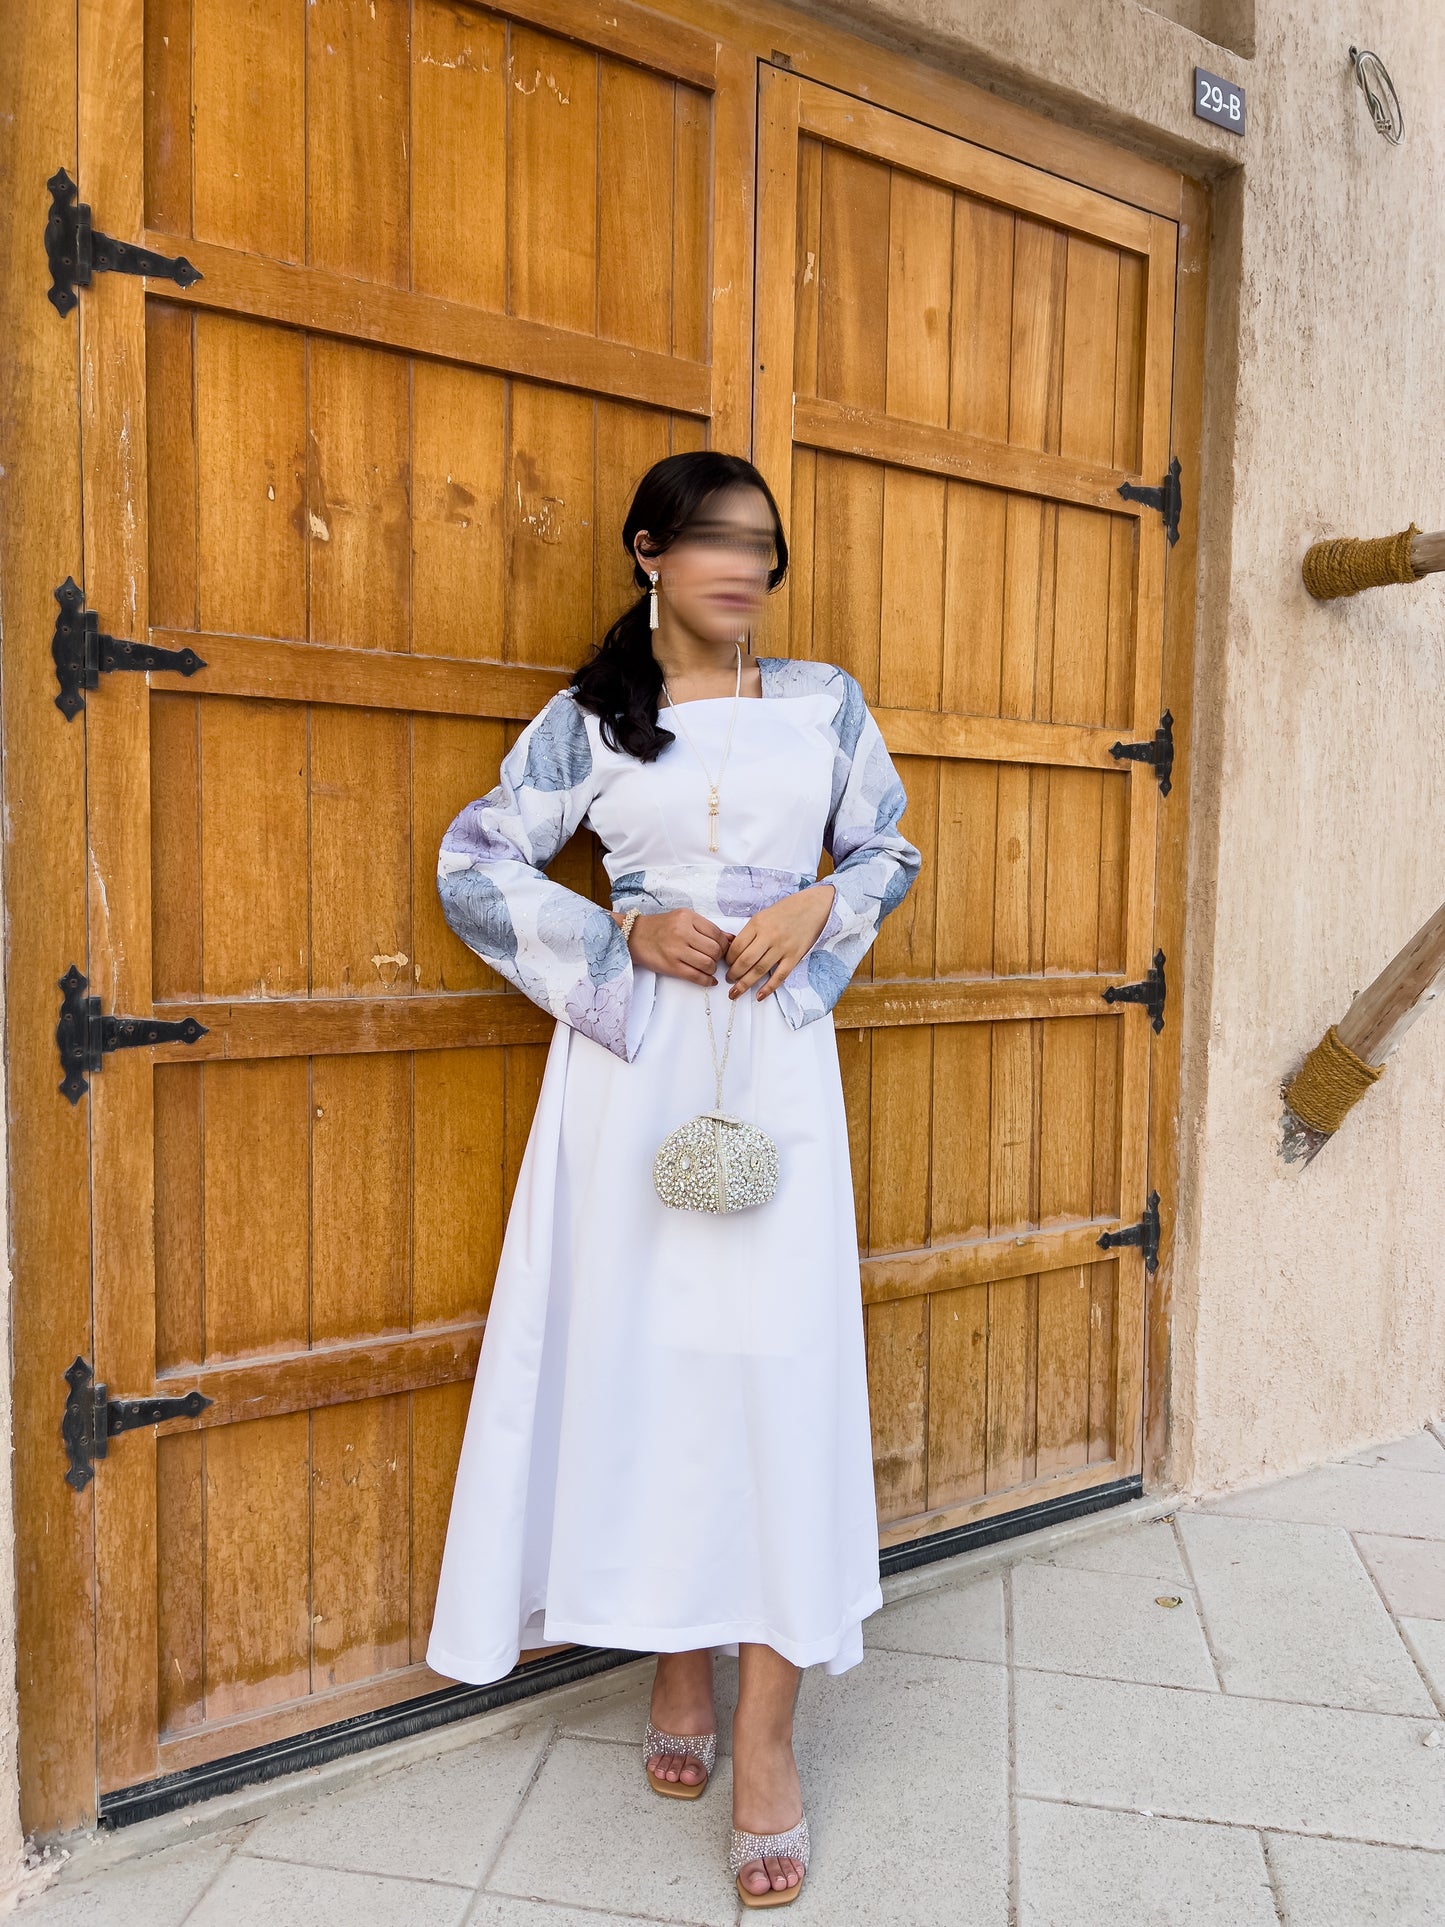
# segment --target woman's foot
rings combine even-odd
[[[803,1809],[800,1781],[792,1749],[793,1710],[801,1672],[767,1647],[740,1647],[740,1694],[733,1727],[733,1825],[738,1830],[758,1834],[780,1834],[798,1825]],[[804,1875],[803,1863],[788,1857],[769,1857],[746,1862],[738,1873],[741,1886],[756,1896],[797,1887]]]
[[[710,1649],[672,1654],[658,1654],[649,1716],[654,1727],[665,1733],[682,1736],[698,1736],[715,1731],[713,1691],[713,1657]],[[654,1778],[688,1786],[698,1785],[708,1777],[704,1765],[687,1755],[673,1753],[654,1756],[647,1764]]]

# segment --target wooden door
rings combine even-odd
[[[1145,1279],[1141,1252],[1100,1250],[1098,1237],[1139,1218],[1148,1193],[1149,1016],[1138,1006],[1102,1001],[1105,988],[1145,977],[1154,950],[1156,774],[1115,757],[1112,744],[1151,738],[1159,724],[1166,538],[1160,513],[1118,495],[1123,481],[1157,483],[1168,464],[1176,225],[793,74],[764,68],[761,81],[755,449],[789,513],[795,564],[775,646],[851,669],[874,707],[911,799],[903,828],[923,850],[924,870],[836,1013],[850,1109],[880,1516],[885,1546],[1128,1477],[1140,1470]]]
[[[427,0],[125,0],[80,44],[81,186],[99,225],[201,269],[193,287],[108,277],[81,296],[86,595],[104,631],[199,655],[199,673],[103,676],[83,715],[90,887],[87,974],[105,1010],[199,1021],[204,1037],[106,1058],[87,1095],[94,1205],[93,1321],[85,1353],[115,1395],[204,1393],[203,1416],[117,1439],[74,1509],[93,1513],[96,1659],[94,1708],[37,1680],[24,1709],[33,1757],[95,1753],[101,1794],[437,1687],[422,1662],[454,1466],[503,1225],[553,1024],[449,935],[433,887],[440,833],[631,592],[617,533],[635,480],[669,450],[746,440],[750,251],[751,65],[725,92],[717,42],[678,24],[664,34],[625,0],[526,0],[497,12]],[[606,882],[582,840],[560,861],[577,888]],[[32,1816],[43,1823],[65,1805],[32,1783]],[[24,1602],[31,1628],[45,1619],[43,1583]]]

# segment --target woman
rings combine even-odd
[[[438,884],[449,925],[496,970],[558,1019],[506,1231],[455,1489],[428,1659],[445,1676],[484,1684],[509,1672],[523,1646],[575,1642],[658,1653],[643,1759],[649,1785],[675,1798],[701,1794],[714,1761],[713,1653],[738,1654],[731,1865],[745,1905],[782,1905],[799,1891],[809,1852],[791,1730],[802,1667],[842,1672],[862,1658],[861,1621],[881,1605],[858,1262],[844,1105],[831,1010],[885,917],[907,894],[921,857],[897,829],[906,798],[857,681],[834,665],[747,655],[741,641],[788,564],[779,510],[757,469],[737,457],[698,451],[660,461],[641,482],[622,533],[642,595],[505,755],[497,787],[458,815],[442,842]],[[742,1209],[679,1208],[656,1188],[653,1161],[670,1133],[712,1108],[762,1129],[777,1148],[776,1191]],[[605,845],[612,913],[547,879],[543,869],[584,821]],[[816,881],[823,847],[835,869]]]

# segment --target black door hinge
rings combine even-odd
[[[1097,1241],[1100,1248],[1138,1247],[1142,1250],[1145,1269],[1151,1274],[1157,1270],[1160,1229],[1158,1191],[1151,1191],[1142,1216],[1137,1223],[1119,1230],[1102,1234]]]
[[[85,708],[84,690],[97,688],[101,672],[170,670],[188,677],[208,665],[190,648],[171,650],[117,638],[100,631],[97,614],[85,612],[83,593],[70,576],[53,593],[59,605],[52,642],[52,652],[60,692],[53,701],[69,721]]]
[[[119,241],[93,229],[90,205],[77,202],[78,189],[62,166],[46,183],[52,199],[45,229],[45,246],[53,282],[47,297],[63,317],[77,305],[76,286],[89,287],[95,272],[108,271],[168,279],[185,289],[204,277],[184,256],[172,259],[136,245]]]
[[[87,980],[73,964],[58,982],[62,993],[61,1011],[55,1035],[65,1076],[57,1088],[74,1106],[89,1087],[86,1074],[100,1071],[104,1053],[174,1041],[192,1044],[208,1032],[192,1017],[176,1022],[102,1014],[98,997],[86,994]]]
[[[61,1434],[71,1464],[64,1480],[79,1492],[93,1479],[93,1461],[107,1457],[109,1440],[125,1431],[151,1426],[173,1418],[197,1416],[214,1402],[195,1389],[183,1396],[124,1399],[110,1397],[107,1385],[94,1383],[92,1368],[79,1355],[63,1375],[70,1388],[62,1415]]]
[[[1117,742],[1110,746],[1110,754],[1117,759],[1140,762],[1154,766],[1161,795],[1167,796],[1171,788],[1174,747],[1172,713],[1166,709],[1152,740],[1142,743],[1129,743]]]
[[[1110,1004],[1127,1003],[1142,1005],[1146,1009],[1155,1033],[1162,1033],[1167,989],[1165,975],[1165,952],[1157,950],[1151,968],[1143,980],[1135,983],[1109,986],[1102,992],[1103,1000]]]
[[[1167,537],[1171,546],[1177,543],[1179,536],[1179,522],[1182,509],[1182,493],[1180,464],[1177,456],[1171,460],[1169,468],[1160,485],[1154,487],[1125,483],[1119,486],[1118,493],[1124,498],[1156,509],[1161,513]]]

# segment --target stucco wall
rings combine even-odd
[[[1311,603],[1298,578],[1302,551],[1318,534],[1445,526],[1441,425],[1445,396],[1445,102],[1445,11],[1436,0],[1257,0],[1254,59],[1242,59],[1131,0],[859,0],[846,11],[974,80],[1173,161],[1217,184],[1208,353],[1181,1136],[1182,1173],[1173,1358],[1173,1477],[1204,1491],[1284,1473],[1370,1440],[1400,1434],[1445,1410],[1445,1020],[1431,1015],[1412,1032],[1380,1085],[1308,1170],[1291,1172],[1277,1157],[1280,1081],[1445,895],[1445,577],[1327,607]],[[1351,42],[1379,51],[1401,91],[1408,133],[1398,149],[1375,134],[1347,59]],[[1243,141],[1192,118],[1191,72],[1196,61],[1246,85],[1250,127]]]

